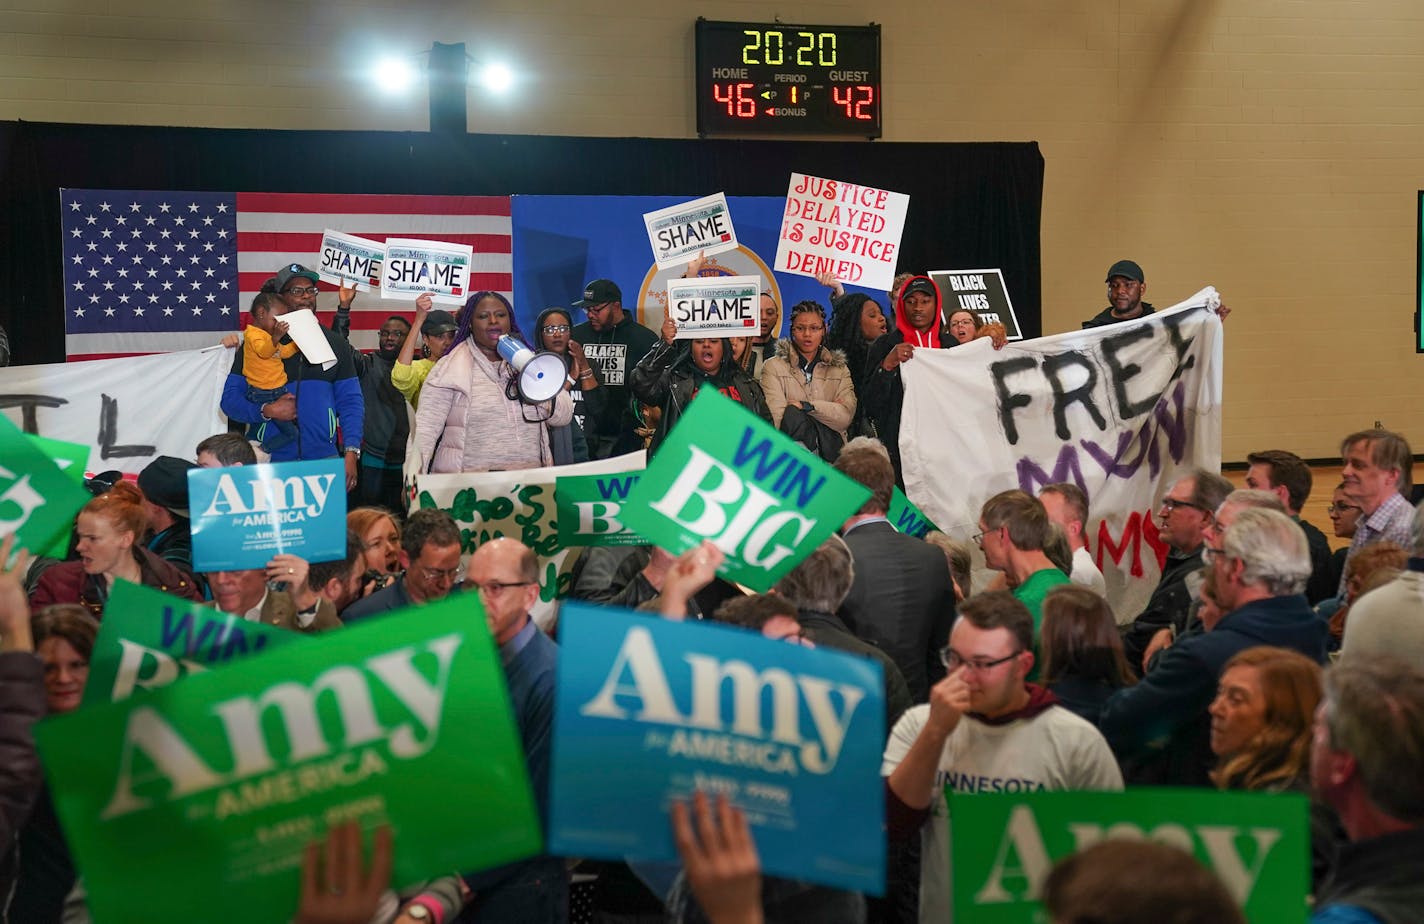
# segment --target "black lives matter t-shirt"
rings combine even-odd
[[[632,434],[635,423],[629,407],[630,395],[627,384],[632,369],[646,354],[658,339],[652,331],[636,322],[630,315],[625,313],[624,320],[611,330],[595,331],[587,321],[578,325],[571,332],[572,339],[583,346],[586,357],[595,370],[601,389],[607,389],[602,398],[602,407],[597,419],[581,418],[580,423],[590,441],[590,449],[599,455],[593,443],[600,441],[609,446]],[[576,417],[583,408],[581,401],[575,409]],[[599,457],[613,453],[605,451]]]

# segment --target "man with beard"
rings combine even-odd
[[[571,330],[572,340],[580,345],[603,393],[603,406],[596,414],[591,407],[583,422],[590,457],[595,459],[607,458],[641,448],[635,430],[637,426],[629,402],[629,375],[657,341],[656,334],[637,322],[622,306],[620,288],[609,279],[597,279],[588,283],[574,307],[583,309],[588,319]]]
[[[346,342],[356,370],[365,405],[365,420],[358,483],[348,499],[348,507],[381,506],[393,511],[402,510],[402,475],[409,424],[405,398],[392,382],[392,370],[412,327],[409,321],[397,315],[387,317],[378,332],[378,347],[374,353],[363,353],[350,346],[351,309],[357,289],[342,286],[338,308],[330,329]]]

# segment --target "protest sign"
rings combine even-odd
[[[624,524],[675,555],[710,539],[726,554],[721,576],[759,592],[770,588],[854,513],[871,493],[708,384],[699,392],[662,445],[654,461],[630,493],[622,511]]]
[[[561,619],[561,646],[579,656],[559,658],[555,688],[555,722],[550,788],[549,851],[559,855],[677,861],[667,809],[671,800],[687,800],[695,790],[724,795],[747,814],[765,873],[877,894],[884,890],[883,786],[879,774],[884,732],[883,678],[879,665],[869,659],[767,639],[746,630],[707,624],[671,622],[616,609],[569,603]]]
[[[775,271],[814,277],[829,272],[841,281],[872,289],[889,290],[893,282],[909,199],[908,195],[856,184],[792,173],[775,261]]]
[[[662,270],[686,263],[700,253],[708,256],[737,248],[738,244],[724,193],[712,195],[647,213],[643,216],[656,264]]]
[[[897,531],[922,539],[928,532],[938,529],[915,504],[910,501],[898,486],[893,489],[891,503],[886,517]]]
[[[1217,792],[1184,788],[1134,789],[1124,792],[1031,791],[1020,793],[959,793],[946,788],[951,820],[951,881],[955,920],[987,924],[1036,924],[1043,919],[1038,895],[1054,861],[1106,839],[1154,840],[1189,851],[1219,878],[1253,924],[1300,924],[1305,920],[1310,853],[1307,797],[1291,793]]]
[[[302,355],[308,362],[319,365],[325,370],[331,369],[337,362],[335,354],[323,328],[312,309],[300,309],[282,314],[281,320],[288,325],[288,335],[297,345]]]
[[[69,846],[84,876],[95,921],[187,924],[218,901],[250,924],[285,924],[296,909],[302,848],[336,822],[355,820],[366,830],[389,823],[395,840],[393,886],[402,887],[426,878],[490,867],[534,854],[540,849],[539,827],[501,665],[476,595],[462,595],[372,623],[310,639],[117,703],[98,704],[40,722],[35,733]]]
[[[89,661],[89,672],[83,695],[83,704],[124,700],[138,691],[163,687],[189,674],[205,672],[230,661],[306,638],[302,635],[254,622],[124,580],[117,580],[110,594]]]
[[[208,349],[91,361],[0,368],[0,404],[6,417],[25,432],[90,447],[90,462],[96,470],[112,469],[135,474],[160,454],[190,459],[199,440],[226,429],[227,422],[218,409],[223,385],[233,360],[233,351],[216,346]]]
[[[318,274],[324,281],[337,285],[351,286],[360,291],[367,292],[377,289],[381,283],[385,246],[382,242],[347,234],[327,228],[323,233],[317,269]]]
[[[557,520],[559,544],[565,547],[585,546],[643,545],[646,541],[621,523],[621,508],[629,492],[639,479],[639,474],[615,473],[607,475],[591,475],[559,477],[556,483]]]
[[[26,438],[61,470],[77,484],[83,487],[90,450],[87,445],[51,439],[26,433]],[[37,554],[62,560],[68,557],[70,540],[73,531],[72,526],[60,531],[51,543],[48,549],[37,550]]]
[[[344,461],[340,458],[219,468],[192,468],[188,473],[193,568],[199,572],[261,568],[276,554],[293,554],[312,562],[332,561],[346,556],[346,502]]]
[[[385,259],[381,280],[382,294],[385,298],[404,296],[415,297],[428,292],[436,303],[462,305],[469,293],[469,277],[473,256],[473,246],[435,241],[398,238],[388,238],[386,242]]]
[[[677,325],[676,339],[756,335],[760,328],[760,280],[754,275],[670,280],[668,284],[668,309]]]
[[[940,290],[943,303],[943,312],[946,322],[954,311],[962,309],[974,311],[983,324],[1000,323],[1004,325],[1009,340],[1023,340],[1022,331],[1017,321],[1001,270],[997,269],[935,270],[929,274]]]
[[[15,534],[15,550],[24,549],[36,554],[48,552],[54,543],[68,536],[77,513],[93,496],[82,485],[82,467],[79,480],[65,471],[6,417],[0,415],[0,538]]]
[[[461,530],[463,561],[483,542],[500,537],[516,538],[535,552],[539,562],[540,595],[531,613],[541,628],[552,624],[556,614],[556,600],[570,589],[575,558],[569,554],[569,546],[560,539],[557,517],[556,482],[567,477],[586,475],[635,474],[644,470],[645,454],[642,450],[621,456],[577,464],[516,471],[429,475],[418,473],[419,462],[409,453],[406,467],[414,482],[412,509],[439,508],[450,514]]]
[[[1154,512],[1173,482],[1196,467],[1219,471],[1221,450],[1222,326],[1208,305],[1216,303],[1216,291],[1208,287],[1181,304],[1140,320],[1020,342],[995,352],[986,338],[948,350],[920,350],[901,367],[906,390],[899,438],[907,495],[944,531],[965,540],[973,536],[983,501],[1005,489],[1019,488],[1035,495],[1047,483],[1075,482],[1088,496],[1091,522],[1084,525],[1085,540],[1105,578],[1114,612],[1138,614],[1157,583],[1168,548],[1157,529]]]

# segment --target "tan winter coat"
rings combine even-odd
[[[815,407],[810,416],[840,433],[843,439],[854,418],[857,402],[848,365],[843,352],[822,347],[819,360],[813,371],[811,383],[807,383],[790,338],[782,338],[777,342],[775,355],[762,365],[760,381],[774,425],[779,428],[786,406],[808,401]]]

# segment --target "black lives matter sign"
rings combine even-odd
[[[1009,340],[1023,340],[1023,334],[1015,316],[1002,274],[1000,269],[973,269],[969,270],[943,270],[931,271],[930,275],[939,288],[942,297],[944,318],[947,323],[954,310],[965,309],[976,312],[983,323],[1003,323]]]

